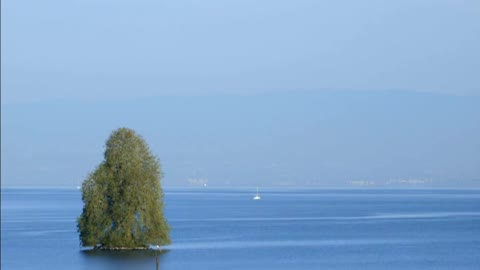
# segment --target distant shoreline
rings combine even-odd
[[[260,186],[260,189],[267,191],[302,191],[325,190],[356,190],[360,191],[377,190],[480,190],[480,187],[440,187],[418,186],[408,186],[392,187],[384,186],[370,187],[372,186],[364,187],[359,186],[345,187],[333,187],[311,186]],[[180,190],[190,191],[222,191],[220,190],[229,191],[249,191],[254,190],[257,186],[238,186],[234,187],[230,186],[210,186],[206,187],[196,186],[163,186],[164,192],[168,192]],[[69,190],[82,191],[75,186],[5,186],[1,185],[0,190]]]

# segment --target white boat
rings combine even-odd
[[[253,200],[260,200],[261,198],[258,191],[258,186],[257,188],[257,192],[255,196],[254,195]]]

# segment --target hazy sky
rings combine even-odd
[[[183,184],[188,177],[208,178],[211,183],[239,185],[304,181],[331,185],[358,179],[427,178],[441,181],[480,180],[480,39],[480,2],[451,0],[374,1],[192,0],[159,1],[85,0],[52,1],[2,0],[1,19],[2,185],[74,185],[101,160],[104,142],[114,128],[125,126],[134,128],[145,137],[165,167],[167,184]]]

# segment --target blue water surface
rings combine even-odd
[[[252,200],[255,190],[199,189],[166,189],[165,191],[165,213],[171,228],[172,245],[165,247],[160,257],[160,269],[389,269],[480,269],[480,190],[306,190],[271,189],[261,191],[262,200]],[[2,189],[1,220],[1,270],[44,269],[156,269],[155,251],[85,251],[80,248],[76,228],[76,218],[81,214],[82,204],[80,191],[72,189]]]

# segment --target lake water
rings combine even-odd
[[[171,234],[173,243],[160,255],[160,269],[383,269],[480,269],[480,190],[263,190],[259,201],[252,200],[255,190],[165,189],[166,216],[172,229]],[[44,269],[156,269],[154,251],[142,251],[128,252],[84,251],[80,248],[76,228],[76,217],[80,215],[82,207],[80,190],[43,189],[2,189],[1,208],[1,270]]]

